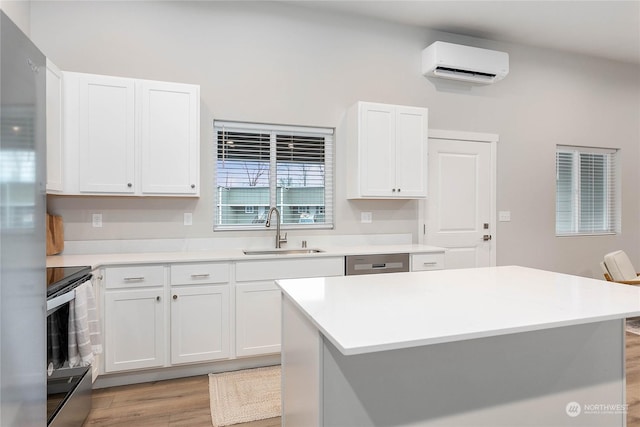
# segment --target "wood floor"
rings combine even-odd
[[[210,412],[207,375],[195,377],[95,390],[93,394],[93,409],[84,425],[85,427],[96,426],[202,427],[212,427]],[[626,344],[627,402],[629,406],[627,418],[627,427],[640,427],[640,336],[627,333]],[[280,426],[280,417],[266,420],[234,425],[240,427],[273,427]]]

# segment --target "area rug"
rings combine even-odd
[[[629,332],[639,335],[640,335],[640,317],[634,317],[636,318],[632,318],[626,319],[626,331]]]
[[[281,370],[279,365],[274,366],[213,374],[209,374],[210,406],[213,426],[217,427],[281,416]]]

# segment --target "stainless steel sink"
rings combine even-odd
[[[306,254],[320,253],[324,250],[316,249],[310,249],[305,248],[301,249],[275,249],[253,250],[243,250],[244,255],[283,255]]]

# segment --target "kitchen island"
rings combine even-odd
[[[283,426],[624,426],[626,422],[624,348],[624,318],[640,316],[640,288],[522,267],[509,266],[488,268],[276,281],[283,291],[282,312]]]

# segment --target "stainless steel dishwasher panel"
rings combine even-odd
[[[382,254],[360,255],[345,256],[345,275],[380,274],[384,273],[407,272],[410,270],[409,257],[409,253],[398,253],[394,254]]]

